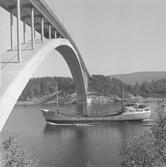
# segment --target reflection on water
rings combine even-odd
[[[51,125],[47,124],[44,129],[44,133],[48,138],[58,136],[60,141],[60,143],[66,151],[63,155],[65,157],[69,154],[75,162],[76,163],[68,166],[70,166],[74,165],[75,166],[84,166],[81,164],[84,164],[89,161],[92,162],[98,166],[105,166],[103,167],[111,166],[111,164],[115,166],[119,166],[119,158],[120,160],[119,154],[119,150],[123,139],[132,134],[133,135],[141,134],[144,132],[145,128],[143,128],[144,123],[139,122],[137,123],[112,123],[111,125],[103,126],[105,125],[95,126],[63,126],[65,127]],[[65,167],[68,164],[64,164]]]
[[[46,123],[40,111],[43,106],[22,106],[16,106],[13,111],[3,130],[1,136],[5,136],[7,132],[12,133],[19,134],[20,136],[21,142],[23,142],[24,146],[33,152],[39,159],[42,167],[81,167],[85,167],[88,162],[92,163],[98,167],[119,167],[120,161],[119,150],[121,146],[123,139],[130,135],[138,135],[142,134],[145,130],[149,128],[153,122],[149,121],[142,122],[118,123],[111,123],[106,125],[88,126],[59,126],[47,124]],[[107,113],[112,112],[112,108],[108,105],[104,106],[97,106],[96,112],[103,112]],[[69,105],[60,107],[79,113],[78,106],[73,106]],[[48,107],[53,110],[55,109],[55,105],[44,106],[45,107]],[[94,111],[95,109],[94,105],[93,107]]]

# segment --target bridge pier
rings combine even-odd
[[[14,30],[13,32],[14,28],[14,23],[13,16],[13,12],[10,12],[10,33],[11,47],[11,51],[15,50],[14,49],[13,40],[13,34]]]
[[[49,33],[49,39],[51,39],[51,28],[52,30],[51,24],[48,25]]]
[[[25,45],[26,41],[26,20],[24,18],[23,27],[23,42]]]
[[[20,30],[20,0],[17,0],[17,47],[18,61],[20,64],[21,60],[21,42],[20,33],[21,35]]]
[[[57,38],[57,31],[55,30],[54,34],[54,38]]]
[[[42,15],[41,20],[41,41],[43,44],[44,40],[44,17]]]
[[[32,7],[31,10],[31,46],[33,50],[35,48],[34,43],[34,7]]]

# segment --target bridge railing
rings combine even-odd
[[[52,11],[54,12],[55,8],[55,2],[57,1],[53,0],[44,0]]]

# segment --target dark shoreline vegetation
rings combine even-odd
[[[166,97],[166,79],[162,79],[155,81],[150,81],[152,82],[145,81],[141,83],[136,82],[135,85],[131,85],[124,83],[119,79],[113,78],[108,77],[110,76],[96,75],[92,75],[92,76],[89,81],[89,87],[88,92],[94,92],[98,94],[99,95],[108,97],[112,96],[121,97],[122,91],[123,89],[124,98],[128,98],[132,96],[140,96],[145,98],[147,97],[162,98]],[[34,102],[39,103],[43,101],[43,99],[49,99],[47,98],[55,99],[56,97],[56,81],[58,85],[59,94],[61,98],[65,98],[75,93],[75,86],[73,81],[71,78],[63,77],[43,77],[41,78],[34,78],[30,79],[30,80],[22,93],[19,99],[20,103],[23,102]],[[63,99],[62,102],[63,104]]]
[[[3,167],[39,167],[39,160],[35,158],[33,154],[30,152],[24,149],[17,136],[10,134],[12,135],[7,136],[1,144],[0,142],[1,147],[0,154],[1,157],[0,162],[0,166]]]
[[[120,152],[120,154],[123,158],[122,162],[121,163],[121,167],[165,167],[166,165],[166,119],[165,110],[166,106],[165,102],[160,102],[162,103],[158,103],[158,106],[155,111],[157,115],[157,117],[154,122],[154,123],[150,128],[149,130],[144,131],[143,135],[137,136],[129,136],[123,140]]]

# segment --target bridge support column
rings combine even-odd
[[[21,35],[20,30],[20,0],[17,0],[17,46],[18,58],[18,62],[21,62],[21,44],[20,33]]]
[[[54,34],[55,32],[54,38],[57,38],[57,31],[55,29],[55,31]]]
[[[49,39],[51,39],[51,30],[52,28],[50,24],[49,25],[48,29],[49,27]]]
[[[41,41],[43,44],[44,38],[44,17],[41,17]]]
[[[24,19],[23,26],[23,42],[25,45],[26,41],[26,21]]]
[[[34,9],[32,6],[31,11],[31,44],[33,50],[35,48],[34,43]]]
[[[13,40],[13,34],[14,26],[13,13],[11,11],[10,16],[10,31],[11,45],[11,51],[15,50],[14,49]]]

